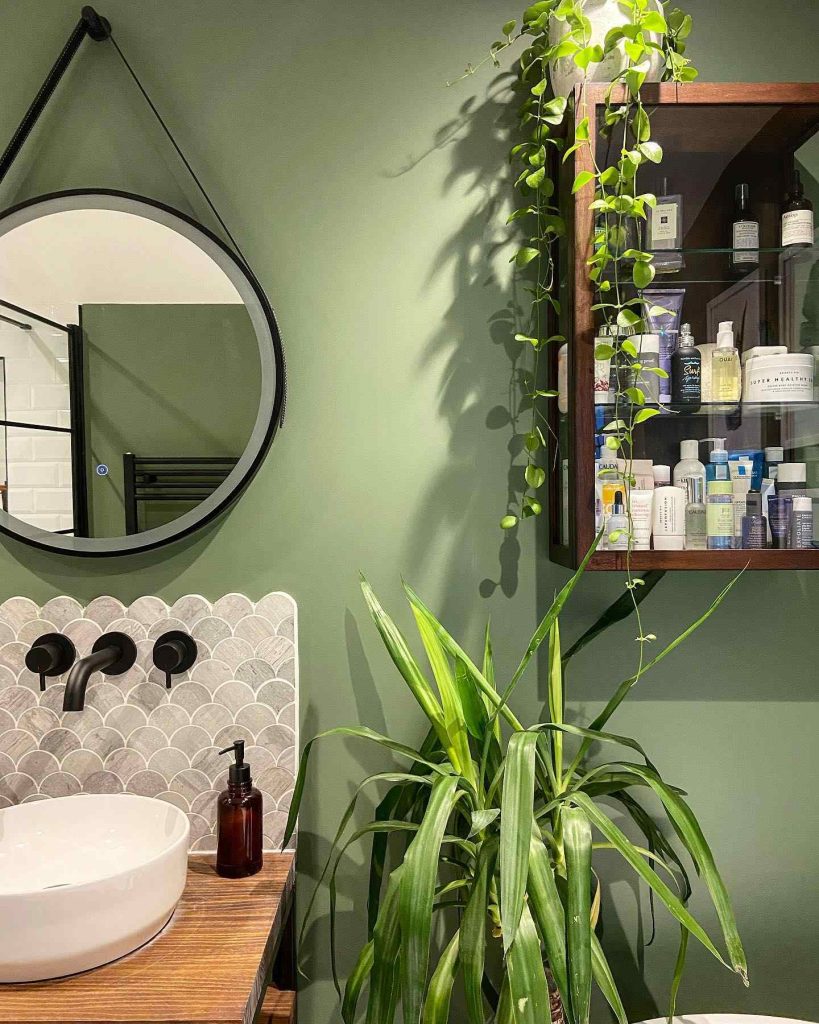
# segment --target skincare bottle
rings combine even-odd
[[[763,549],[767,547],[767,538],[768,532],[767,521],[763,513],[762,496],[760,492],[752,490],[746,495],[746,512],[742,519],[741,530],[741,545],[743,549]]]
[[[731,264],[733,269],[743,272],[750,270],[757,266],[759,261],[759,222],[750,211],[750,193],[748,184],[737,184],[735,191],[735,208],[733,228]]]
[[[734,343],[733,322],[727,321],[719,324],[716,346],[712,356],[712,369],[711,380],[712,400],[716,402],[735,403],[739,402],[741,393],[741,365],[738,351]]]
[[[610,382],[612,358],[608,356],[601,359],[597,358],[597,346],[607,346],[613,349],[611,329],[605,324],[599,328],[595,342],[594,379],[594,405],[605,405],[614,403],[615,397],[610,387]]]
[[[700,481],[701,493],[704,494],[706,473],[705,467],[698,458],[699,450],[699,442],[695,439],[689,439],[680,441],[680,461],[674,466],[673,479],[674,486],[687,487],[687,481],[692,478],[696,478]]]
[[[793,496],[776,496],[768,499],[768,508],[769,522],[772,539],[772,548],[777,549],[783,549],[788,547],[788,543],[793,505]]]
[[[654,493],[653,480],[651,489],[630,489],[629,494],[629,504],[628,513],[630,518],[633,550],[649,550],[652,530],[653,502]]]
[[[702,404],[708,404],[713,401],[712,386],[712,360],[716,345],[712,341],[711,343],[705,343],[695,346],[701,357],[701,400]]]
[[[683,408],[689,411],[696,411],[701,403],[702,381],[702,357],[695,345],[689,324],[683,324],[678,346],[671,359],[672,405],[676,408]]]
[[[804,549],[813,547],[814,528],[812,499],[806,495],[793,495],[788,547],[798,549]]]
[[[668,179],[663,180],[663,194],[657,197],[656,206],[647,208],[647,249],[654,254],[653,264],[658,274],[678,272],[684,265],[682,253],[673,251],[682,249],[683,227],[683,198],[681,194],[669,194]]]
[[[671,470],[670,466],[659,464],[655,464],[652,469],[654,480],[655,488],[663,486],[669,486],[671,483]]]
[[[722,438],[708,438],[704,440],[712,441],[714,446],[709,456],[709,462],[706,468],[706,494],[707,492],[707,483],[715,480],[728,481],[730,478],[728,466],[728,453],[725,448],[726,439]]]
[[[690,476],[686,478],[686,489],[687,501],[685,511],[685,550],[705,550],[707,546],[706,506],[704,502],[704,477]]]
[[[733,514],[733,494],[731,480],[714,479],[707,482],[706,511],[707,545],[708,550],[724,550],[733,548],[734,519]]]
[[[629,547],[629,521],[625,509],[622,490],[615,493],[612,513],[608,518],[606,532],[608,544],[608,550],[621,551],[627,551]]]
[[[228,878],[243,878],[257,873],[262,867],[262,841],[263,805],[261,792],[252,786],[250,765],[244,762],[244,740],[238,740],[218,753],[235,753],[235,763],[229,767],[227,788],[219,796],[217,802],[217,847],[216,870],[219,875]]]
[[[631,480],[629,486],[635,489],[642,490],[653,490],[654,486],[653,465],[652,460],[648,459],[632,459],[626,466],[630,471]]]
[[[752,465],[749,460],[728,462],[731,476],[734,522],[734,548],[742,548],[742,520],[746,514],[747,504],[747,495],[751,488]]]
[[[767,446],[764,450],[764,474],[765,478],[776,481],[778,473],[778,467],[784,460],[784,449],[780,446]]]
[[[670,486],[662,486],[654,489],[653,512],[653,541],[655,550],[683,550],[685,546],[685,518],[686,492],[681,488]]]
[[[795,168],[792,175],[791,188],[783,206],[781,222],[781,247],[798,246],[806,247],[813,245],[814,227],[813,203],[804,196],[804,191],[799,171]]]
[[[784,463],[779,464],[776,480],[776,495],[781,496],[806,495],[806,463]]]

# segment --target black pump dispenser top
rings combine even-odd
[[[250,765],[244,762],[244,752],[245,740],[238,740],[224,749],[219,751],[220,755],[235,751],[236,762],[230,765],[228,777],[229,783],[236,785],[239,784],[250,784],[252,780],[250,772]]]

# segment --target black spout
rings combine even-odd
[[[103,635],[94,643],[91,654],[77,661],[69,673],[64,694],[63,711],[81,711],[84,707],[86,691],[92,672],[101,671],[108,675],[122,674],[132,667],[136,660],[137,650],[133,640],[124,633],[112,632]]]

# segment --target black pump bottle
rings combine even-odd
[[[262,794],[252,784],[250,765],[244,762],[244,740],[237,740],[219,754],[235,752],[235,762],[229,768],[227,789],[219,795],[217,805],[217,850],[216,871],[221,876],[229,878],[241,878],[256,874],[262,867],[262,833],[263,817]]]

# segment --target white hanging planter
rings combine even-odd
[[[550,77],[555,96],[568,96],[577,84],[583,81],[609,83],[627,66],[628,60],[622,41],[617,48],[607,55],[602,62],[590,64],[586,72],[576,66],[572,57],[564,57],[550,62]],[[611,29],[624,24],[628,17],[617,0],[585,0],[582,11],[589,18],[592,27],[589,45],[603,45],[607,34]],[[664,62],[662,51],[654,50],[651,54],[649,68],[646,81],[655,82],[660,80]],[[550,22],[550,40],[552,44],[559,42],[569,31],[569,24],[551,17]],[[662,7],[659,0],[651,0],[651,6],[662,14]],[[659,42],[659,36],[651,34],[652,41]]]

